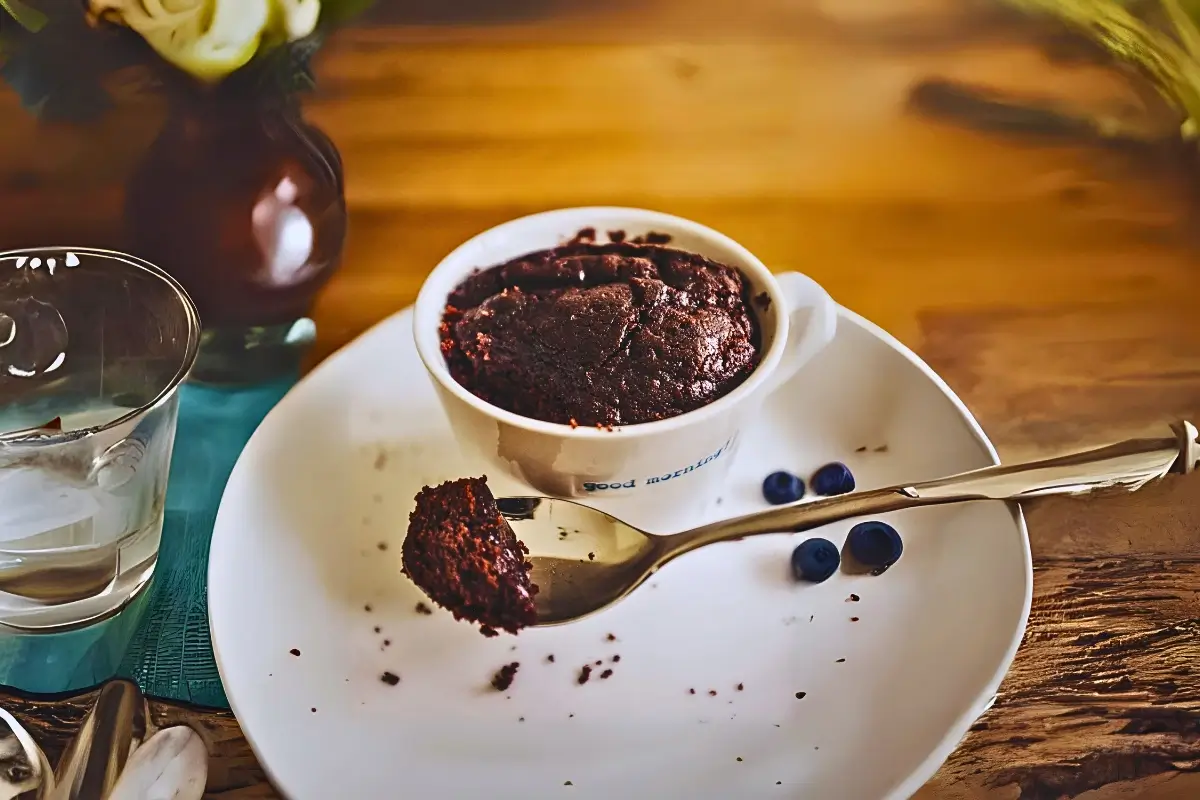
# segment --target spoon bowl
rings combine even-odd
[[[623,599],[670,560],[703,546],[760,534],[805,531],[846,519],[912,508],[977,500],[1019,500],[1055,494],[1081,494],[1104,489],[1133,491],[1172,472],[1188,473],[1200,466],[1200,435],[1190,421],[1176,423],[1173,437],[1136,439],[1085,452],[1021,464],[990,467],[935,480],[792,503],[670,535],[649,534],[601,511],[573,501],[541,497],[498,497],[497,506],[529,553],[530,577],[539,590],[535,597],[538,626],[562,624],[589,616]]]
[[[511,497],[497,499],[498,507],[518,537],[530,549],[531,581],[540,588],[535,598],[539,625],[552,625],[572,621],[616,602],[638,587],[655,569],[668,538],[646,533],[608,514],[575,502],[541,497]]]

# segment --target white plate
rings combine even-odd
[[[246,735],[276,785],[291,798],[717,798],[798,797],[846,800],[907,797],[932,775],[992,699],[1021,639],[1030,606],[1032,574],[1026,530],[1018,509],[999,503],[979,503],[891,514],[906,543],[903,559],[881,577],[837,575],[822,585],[799,585],[789,576],[789,552],[804,536],[781,534],[712,547],[674,562],[623,603],[579,623],[488,639],[438,609],[432,617],[415,613],[421,594],[400,572],[400,546],[414,494],[423,485],[478,472],[459,453],[412,344],[410,311],[381,324],[315,370],[273,410],[245,448],[225,491],[212,542],[209,591],[212,638],[225,688]],[[778,467],[806,474],[826,461],[845,460],[864,488],[927,478],[995,463],[995,451],[963,405],[931,370],[885,332],[845,311],[835,344],[775,397],[743,442],[717,513],[732,515],[763,507],[760,480]],[[512,660],[521,664],[513,686],[501,693],[488,686],[494,671]],[[580,667],[600,660],[613,676],[578,684]],[[831,525],[822,534],[840,544],[851,523]],[[498,496],[520,488],[502,478],[492,482]],[[380,682],[384,670],[402,676],[397,687]]]

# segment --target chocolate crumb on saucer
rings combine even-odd
[[[592,667],[589,665],[584,665],[581,669],[577,682],[581,685],[586,684],[590,678],[592,671]]]
[[[416,613],[423,615],[432,615],[433,611],[423,602],[418,602],[415,607]]]
[[[717,696],[718,692],[715,690],[710,689],[708,692],[709,696]]]
[[[796,692],[795,695],[796,699],[802,699],[806,696],[806,692],[800,691],[802,692]]]
[[[600,675],[600,679],[606,679],[612,676],[614,670],[610,669],[605,669]]]
[[[396,674],[389,671],[384,671],[380,677],[380,681],[389,686],[395,686],[399,684],[401,680],[399,675]]]
[[[519,662],[512,662],[500,668],[493,677],[490,684],[498,691],[505,691],[511,686],[513,682],[520,665]]]
[[[297,648],[293,648],[288,652],[293,656],[298,657],[301,655],[301,651]]]
[[[418,493],[403,546],[402,569],[433,601],[451,611],[455,618],[479,623],[484,636],[495,636],[500,629],[516,635],[520,629],[536,623],[537,613],[533,598],[537,590],[528,577],[531,566],[526,560],[528,549],[521,543],[500,513],[485,477],[459,479],[423,489]]]

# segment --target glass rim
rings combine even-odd
[[[201,321],[197,307],[181,284],[162,268],[142,258],[120,251],[102,248],[62,246],[24,248],[0,251],[0,262],[25,255],[33,256],[49,253],[80,254],[116,260],[155,277],[171,289],[183,310],[187,329],[187,337],[179,367],[175,374],[151,400],[108,422],[98,425],[58,432],[43,432],[34,436],[32,431],[0,432],[0,446],[16,444],[56,445],[81,440],[113,429],[137,419],[152,411],[170,398],[186,379],[197,359],[202,331]]]

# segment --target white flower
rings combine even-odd
[[[255,55],[263,42],[293,41],[308,35],[315,29],[320,13],[320,0],[90,0],[90,11],[93,16],[126,25],[139,33],[162,58],[201,80],[218,81],[248,63]]]

